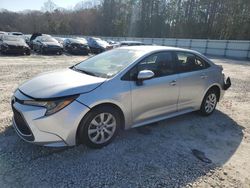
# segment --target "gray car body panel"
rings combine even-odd
[[[69,69],[62,69],[64,70],[59,70],[41,74],[26,82],[18,88],[22,91],[22,92],[31,97],[37,99],[44,99],[61,97],[90,92],[96,88],[103,83],[107,79],[92,76],[85,74]]]
[[[95,77],[74,71],[69,69],[42,74],[30,80],[19,87],[23,93],[17,90],[14,95],[27,101],[27,95],[36,98],[48,98],[61,97],[69,95],[80,94],[78,98],[74,102],[58,112],[48,117],[44,116],[45,112],[44,108],[40,107],[30,107],[27,109],[26,105],[20,105],[14,104],[27,120],[29,124],[39,137],[45,135],[48,139],[42,138],[37,138],[37,142],[44,143],[46,140],[46,145],[53,146],[53,142],[57,145],[60,140],[67,145],[71,146],[76,144],[77,130],[81,121],[90,110],[98,105],[107,104],[115,105],[120,108],[124,116],[125,122],[125,129],[141,126],[150,123],[196,110],[200,108],[202,100],[209,88],[216,85],[221,89],[221,98],[224,92],[222,88],[224,83],[224,78],[221,67],[214,64],[209,60],[197,52],[178,48],[153,46],[142,46],[138,47],[123,47],[123,49],[142,49],[145,53],[138,59],[132,62],[115,76],[108,79]],[[180,51],[189,52],[197,55],[206,60],[210,64],[209,68],[203,70],[184,73],[178,73],[168,76],[144,80],[142,85],[137,85],[135,81],[122,80],[122,77],[132,68],[144,58],[154,53],[164,51]],[[175,84],[171,83],[175,80]]]

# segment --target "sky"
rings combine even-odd
[[[34,10],[41,10],[41,8],[43,5],[47,0],[0,0],[0,9],[6,9],[12,11],[21,11],[29,9]],[[60,7],[66,8],[70,8],[74,7],[76,3],[77,3],[82,0],[54,0],[52,1]]]

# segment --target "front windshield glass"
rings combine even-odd
[[[108,46],[109,45],[106,41],[100,40],[96,40],[97,43],[102,46]]]
[[[78,38],[76,39],[82,43],[87,44],[88,43],[86,39],[84,38]]]
[[[93,57],[86,60],[75,66],[73,67],[76,69],[99,77],[108,78],[112,77],[126,67],[131,63],[143,55],[143,51],[142,50],[138,50],[118,49],[113,49],[115,50],[108,51],[98,55],[94,56]]]

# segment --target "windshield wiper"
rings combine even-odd
[[[72,69],[79,72],[93,76],[98,77],[99,77],[99,76],[92,72],[81,69],[77,69],[74,65],[73,67],[70,68]]]

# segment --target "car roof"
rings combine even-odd
[[[189,52],[194,54],[204,59],[212,65],[213,65],[213,62],[208,58],[199,52],[196,52],[198,51],[188,49],[175,47],[167,46],[148,45],[143,45],[145,46],[131,46],[119,47],[118,49],[136,50],[144,52],[142,54],[142,56],[143,56],[151,53],[163,51],[174,51],[185,52]]]
[[[8,32],[11,34],[18,34],[23,35],[23,33],[21,32]]]
[[[145,51],[145,55],[147,53],[160,51],[164,50],[175,51],[182,51],[194,53],[199,53],[193,50],[181,48],[175,47],[165,46],[149,45],[145,45],[143,46],[133,46],[119,47],[122,49],[134,50]]]

